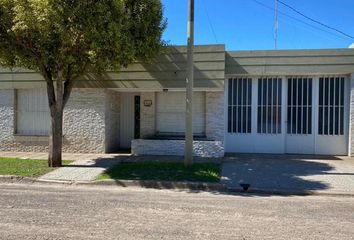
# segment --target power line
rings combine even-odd
[[[218,42],[218,40],[214,30],[214,28],[209,15],[208,11],[206,7],[205,0],[203,0],[203,4],[202,4],[204,8],[204,10],[206,14],[209,25],[213,35],[216,42],[217,44]]]
[[[302,20],[287,14],[283,12],[278,10],[278,12],[279,14],[287,17],[303,24],[309,26],[313,28],[321,31],[332,35],[343,39],[347,39],[349,37],[344,38],[344,36],[343,35],[339,35],[329,31],[325,30],[314,25],[308,23]],[[270,10],[275,11],[275,8],[269,6],[257,0],[251,0],[254,2]]]
[[[344,32],[333,27],[329,26],[328,25],[318,21],[302,13],[298,10],[291,6],[285,3],[280,0],[278,0],[279,3],[295,12],[296,13],[311,21],[316,23],[327,28],[337,32],[352,39],[354,39],[354,37]]]

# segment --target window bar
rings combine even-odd
[[[306,126],[305,133],[306,135],[309,134],[309,107],[310,109],[309,104],[310,106],[309,98],[310,90],[310,86],[309,82],[312,81],[309,77],[307,80],[307,93],[306,100],[307,106],[306,110],[307,114],[306,119]]]
[[[327,107],[327,116],[328,120],[327,125],[327,135],[330,135],[330,78],[327,78],[328,82],[327,80],[328,87],[327,104],[328,102]]]
[[[230,118],[229,125],[229,130],[232,134],[233,130],[232,126],[233,120],[233,108],[232,110],[233,106],[232,108],[233,96],[233,80],[231,77],[229,80],[229,102],[228,106],[230,110],[231,109],[229,113],[230,113],[229,118]]]
[[[234,91],[235,91],[234,95],[235,93],[235,99],[234,97],[235,103],[234,101],[235,107],[234,106],[235,111],[235,115],[234,113],[235,118],[234,123],[234,132],[237,133],[238,133],[238,108],[237,104],[238,98],[238,79],[235,78],[234,81],[235,86]]]
[[[260,109],[261,113],[260,118],[260,133],[263,133],[263,113],[264,115],[263,110],[264,112],[263,107],[263,86],[264,88],[263,83],[263,79],[259,79],[258,83],[259,83],[261,87],[260,96],[261,94],[260,103]]]
[[[265,97],[265,105],[266,107],[265,112],[266,110],[265,119],[265,132],[263,132],[267,134],[268,132],[268,106],[269,102],[268,95],[269,94],[268,91],[268,82],[269,78],[266,78],[265,83],[266,83],[265,90],[266,88]]]
[[[245,116],[244,111],[245,101],[244,103],[245,99],[245,79],[242,79],[242,92],[241,105],[242,103],[241,112],[242,116],[241,120],[242,118],[241,125],[241,132],[244,133],[244,124]]]
[[[291,81],[291,87],[290,85],[291,91],[290,89],[291,94],[290,101],[291,105],[290,103],[290,116],[291,114],[290,121],[290,133],[293,134],[293,80],[292,78],[288,79]],[[289,119],[288,120],[289,122]]]
[[[331,91],[330,100],[330,122],[331,120],[330,125],[330,135],[335,135],[333,134],[334,130],[334,106],[333,108],[334,104],[334,97],[333,99],[334,93],[334,84],[335,78],[331,77],[333,78],[330,78],[330,86],[331,90],[329,91]]]
[[[279,118],[278,113],[278,107],[276,109],[276,114],[275,112],[276,119],[275,117],[276,121],[276,125],[275,132],[278,133],[279,122],[278,119],[279,119],[278,116]],[[277,106],[279,105],[278,96],[278,90],[279,86],[278,82],[279,80],[277,77],[276,91],[277,95],[276,100],[276,104]]]
[[[271,82],[271,108],[270,106],[271,114],[270,118],[271,120],[270,133],[272,134],[274,133],[273,130],[275,122],[274,117],[274,109],[276,108],[274,98],[276,95],[276,93],[274,91],[274,87],[276,80],[274,77]]]
[[[244,86],[243,81],[245,79],[241,79],[241,100],[240,98],[241,102],[240,100],[241,117],[241,122],[240,127],[241,125],[240,132],[243,133],[243,119],[244,121],[243,117],[244,119],[243,112],[243,103],[244,105],[243,100],[244,95],[243,92],[244,90],[243,86],[244,88],[243,84]]]
[[[299,104],[298,100],[299,94],[299,80],[300,79],[296,78],[296,83],[295,88],[297,89],[296,94],[295,102],[296,104],[296,108],[294,109],[296,109],[295,113],[296,111],[295,126],[295,134],[299,133],[298,132],[298,113],[299,115],[298,110]]]
[[[304,86],[304,79],[302,78],[300,78],[301,91],[300,94],[300,122],[299,121],[300,129],[300,134],[303,134],[303,106],[304,102],[303,102]]]
[[[325,78],[322,78],[322,99],[323,97],[322,105],[322,135],[325,135],[324,121],[325,103]]]
[[[335,84],[337,80],[336,78],[333,78],[333,85],[332,83],[333,89],[332,88],[333,92],[332,111],[333,114],[332,117],[332,135],[335,135],[335,114],[336,116],[335,109],[335,105],[336,93]]]
[[[246,130],[245,128],[245,133],[248,133],[248,80],[246,77],[246,92],[245,107],[245,126]]]
[[[342,93],[342,79],[344,78],[341,78],[337,80],[341,80],[339,82],[339,98],[338,102],[339,108],[338,114],[339,114],[338,120],[339,118],[338,129],[339,127],[338,132],[340,136],[341,134],[342,120],[341,116],[342,112],[341,113],[342,109],[342,100],[341,102],[342,96],[341,97]]]
[[[239,95],[238,106],[239,119],[238,126],[238,132],[241,133],[242,133],[242,122],[243,118],[242,109],[242,105],[243,89],[243,80],[241,77],[239,80],[239,91],[238,89],[240,96]]]
[[[235,88],[236,88],[235,83],[235,79],[236,78],[232,79],[233,84],[231,85],[233,86],[232,89],[232,132],[235,133],[235,125],[234,125],[236,120],[235,117],[234,110],[235,112],[235,100],[236,102],[235,95],[236,94],[235,91],[236,93]]]

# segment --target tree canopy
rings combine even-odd
[[[89,67],[90,70],[103,71],[108,68],[115,69],[128,64],[137,59],[149,59],[162,47],[161,36],[165,26],[160,0],[30,0],[0,0],[0,65],[10,67],[22,67],[35,70],[50,78],[56,78],[56,74],[61,67],[67,80],[85,72]]]
[[[41,73],[46,82],[48,99],[51,117],[51,131],[49,135],[49,156],[48,160],[49,166],[60,166],[61,162],[63,110],[69,98],[75,80],[86,73],[101,73],[108,69],[115,69],[129,64],[136,60],[147,60],[159,52],[164,44],[161,39],[166,23],[163,18],[162,6],[160,0],[0,0],[0,65],[11,68],[17,67],[30,69]]]

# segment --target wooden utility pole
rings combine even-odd
[[[194,0],[188,0],[189,7],[188,26],[188,31],[187,62],[187,66],[186,89],[186,115],[185,146],[185,165],[190,167],[193,163],[193,93],[194,71],[194,58],[193,60],[194,54]]]

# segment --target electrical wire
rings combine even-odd
[[[344,32],[333,27],[329,26],[328,25],[318,21],[302,13],[298,10],[291,6],[285,3],[280,0],[278,0],[279,3],[295,12],[296,13],[311,21],[316,23],[322,26],[337,32],[343,35],[352,39],[354,39],[354,37]]]
[[[351,38],[346,36],[345,36],[334,33],[323,29],[308,23],[302,20],[287,14],[283,12],[278,10],[278,12],[279,14],[287,17],[303,24],[308,26],[326,33],[330,34],[339,38],[344,39]],[[257,0],[251,0],[254,2],[270,10],[275,11],[275,8],[269,6]]]
[[[204,10],[206,14],[209,25],[212,33],[217,44],[218,42],[218,41],[214,28],[209,15],[205,2],[205,0],[203,0],[203,4],[202,4],[204,8]]]

